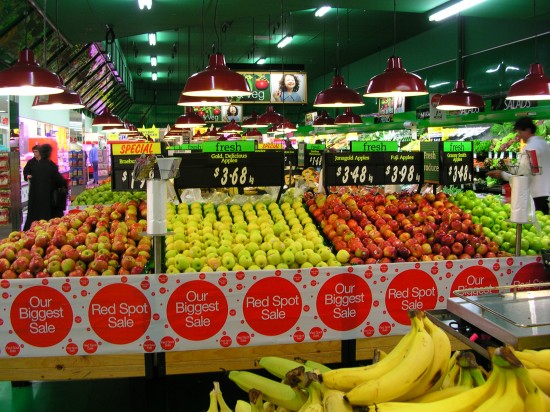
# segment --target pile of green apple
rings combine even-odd
[[[515,253],[516,224],[510,222],[510,204],[506,204],[501,201],[500,197],[489,195],[479,199],[472,190],[456,194],[451,200],[466,212],[471,214],[473,223],[480,223],[483,227],[484,235],[499,245],[500,249],[511,253]],[[550,245],[550,216],[545,215],[541,212],[537,211],[536,216],[541,228],[541,234],[533,224],[523,224],[521,243],[521,255],[535,255],[540,254],[542,249],[548,249]]]
[[[112,192],[110,184],[103,184],[98,187],[87,189],[82,192],[72,201],[71,205],[75,206],[80,205],[111,205],[115,203],[126,203],[131,200],[139,202],[146,199],[146,192],[142,191],[129,192],[125,191],[117,192],[118,191]]]
[[[28,278],[98,276],[139,274],[147,272],[152,248],[151,239],[143,234],[147,224],[139,212],[141,206],[135,200],[127,203],[116,203],[111,206],[102,205],[88,207],[84,210],[73,210],[63,217],[33,222],[29,231],[14,231],[6,238],[0,241],[0,274],[3,279]]]
[[[266,270],[337,266],[341,265],[329,248],[325,246],[323,237],[303,206],[300,199],[290,202],[283,202],[280,206],[274,202],[267,204],[262,202],[214,206],[212,203],[182,203],[178,205],[169,204],[167,212],[167,228],[174,233],[165,239],[165,257],[166,273],[199,272],[217,272],[247,270]]]

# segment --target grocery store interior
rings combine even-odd
[[[212,382],[217,380],[232,411],[238,400],[249,400],[246,385],[228,375],[233,367],[272,377],[258,359],[268,355],[316,360],[333,368],[362,365],[404,343],[398,339],[426,316],[409,319],[406,311],[434,309],[430,316],[466,337],[452,335],[448,350],[473,350],[482,369],[492,369],[491,360],[515,357],[486,349],[496,341],[515,346],[517,358],[534,370],[532,378],[550,397],[550,363],[518,349],[550,349],[550,215],[534,209],[528,178],[520,180],[524,142],[514,123],[525,116],[533,120],[534,134],[550,144],[550,78],[550,7],[550,0],[221,0],[3,0],[0,5],[0,235],[1,302],[0,307],[0,412],[81,411],[219,411],[211,403]],[[135,340],[105,337],[84,308],[92,299],[81,277],[116,275],[125,280],[92,280],[94,293],[125,283],[146,290],[154,310],[174,303],[160,296],[181,282],[160,275],[195,276],[188,283],[210,280],[227,295],[228,320],[207,338],[187,335],[184,327],[156,312]],[[508,340],[515,332],[490,335],[487,324],[441,314],[455,290],[483,287],[509,288],[520,282],[547,284],[537,308],[529,289],[519,313],[535,332]],[[78,327],[51,344],[33,340],[33,324],[18,319],[15,308],[29,290],[50,283],[58,295],[76,289],[71,302]],[[62,217],[22,231],[28,215],[31,180],[23,172],[34,160],[33,147],[51,144],[52,158],[69,189]],[[260,270],[300,285],[304,308],[290,329],[277,326],[292,310],[286,307],[250,316],[243,307],[244,291],[270,290],[255,305],[287,287],[274,284],[256,288]],[[354,273],[368,284],[367,313],[352,299],[332,323],[324,318],[319,290],[330,286],[335,271]],[[420,297],[392,291],[401,272],[417,271],[425,295]],[[352,404],[359,408],[386,401],[409,401],[424,394],[411,388],[391,397]],[[546,173],[542,163],[550,159],[529,151],[529,179]],[[43,93],[19,87],[24,78],[40,84]],[[478,385],[475,374],[459,380],[449,386]],[[196,331],[212,321],[193,313]],[[178,158],[163,170],[157,157]],[[140,321],[120,317],[119,322],[130,329]],[[496,304],[479,299],[470,310]],[[47,232],[48,243],[38,244],[38,235]],[[98,217],[110,232],[102,237]],[[81,253],[85,248],[94,252],[88,261]],[[57,330],[46,322],[44,336]],[[314,391],[298,390],[307,399]],[[88,241],[90,229],[99,235]],[[425,320],[425,332],[435,329]],[[368,160],[361,164],[352,155]]]

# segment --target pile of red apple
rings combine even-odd
[[[472,223],[472,217],[447,199],[445,193],[413,194],[391,194],[387,195],[368,192],[357,193],[350,192],[341,194],[318,194],[306,193],[306,204],[309,210],[337,251],[343,250],[350,254],[349,263],[353,264],[401,262],[501,257],[509,255],[499,250],[499,245],[484,236],[482,225]]]
[[[135,201],[124,203],[116,203],[110,206],[99,205],[81,210],[74,210],[64,217],[34,222],[28,231],[14,232],[0,242],[0,274],[3,279],[77,276],[88,276],[134,274],[144,273],[151,254],[151,239],[141,234],[147,228],[140,211],[147,208]]]

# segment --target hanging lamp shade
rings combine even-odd
[[[323,110],[320,116],[317,117],[313,123],[314,128],[315,127],[329,127],[334,126],[335,120],[335,119],[329,116],[326,110]]]
[[[252,94],[248,83],[242,75],[229,69],[226,65],[224,55],[220,53],[210,55],[209,64],[205,70],[194,74],[188,78],[182,94],[189,96],[205,96],[210,97],[214,96],[225,97],[231,97],[248,96]]]
[[[268,126],[265,124],[261,124],[259,118],[259,117],[255,111],[253,111],[250,116],[242,122],[241,127],[244,128],[260,128]]]
[[[550,79],[544,73],[542,64],[538,63],[534,63],[529,66],[529,71],[525,78],[517,81],[511,85],[506,100],[550,100]]]
[[[271,125],[267,130],[267,133],[271,133],[275,134],[278,133],[277,128],[278,125],[276,124]]]
[[[59,93],[47,95],[39,95],[35,96],[32,107],[38,110],[71,110],[80,109],[85,107],[81,99],[79,94],[66,87],[68,86],[62,85],[63,92]],[[60,81],[63,85],[63,81],[60,77]]]
[[[106,107],[100,115],[95,117],[93,121],[92,126],[122,126],[123,122],[116,116],[112,114],[111,114],[110,110]]]
[[[334,122],[335,125],[353,125],[362,124],[362,120],[360,116],[356,114],[354,114],[351,108],[346,108],[343,113],[336,117],[335,121]]]
[[[259,116],[258,121],[259,125],[267,125],[271,124],[275,125],[283,122],[284,121],[283,116],[276,112],[273,106],[267,106],[266,110],[263,114]]]
[[[332,84],[329,88],[318,93],[315,99],[313,106],[318,107],[353,107],[362,106],[365,104],[360,94],[346,85],[343,77],[339,75],[335,75],[332,80]]]
[[[263,136],[261,132],[256,128],[249,128],[243,135],[243,136],[250,137],[261,137]]]
[[[235,120],[231,120],[231,121],[222,126],[221,130],[223,130],[223,133],[242,133],[243,130],[242,129],[240,125],[235,122]]]
[[[365,89],[363,96],[368,97],[386,97],[403,96],[405,97],[429,94],[423,80],[415,74],[407,72],[403,67],[401,58],[392,55],[387,62],[387,66],[384,72],[371,78]]]
[[[0,95],[12,95],[21,96],[44,95],[57,94],[64,93],[63,84],[58,75],[42,67],[36,62],[33,51],[29,49],[24,49],[19,52],[18,61],[11,67],[0,72]]]
[[[190,128],[203,126],[207,125],[202,117],[195,113],[192,107],[187,107],[186,112],[182,115],[178,117],[175,123],[175,128]]]
[[[483,108],[485,104],[481,95],[468,91],[464,79],[460,79],[456,81],[455,88],[449,93],[445,94],[441,97],[438,105],[436,108],[439,110],[460,110],[478,108]]]
[[[288,133],[292,132],[297,131],[297,129],[296,125],[291,122],[287,119],[285,119],[284,122],[279,124],[276,128],[277,132],[281,132],[285,134]]]
[[[188,96],[181,94],[180,95],[177,105],[180,106],[219,106],[228,105],[231,103],[227,97],[214,97]]]

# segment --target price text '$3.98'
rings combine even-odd
[[[385,175],[390,177],[391,183],[411,183],[415,181],[415,165],[404,165],[400,166],[396,165],[388,165],[386,166]]]
[[[227,167],[216,167],[214,171],[214,178],[219,179],[220,185],[223,186],[232,186],[250,184],[251,186],[254,182],[254,177],[248,174],[248,170],[246,166],[242,167],[243,168],[237,167],[233,168]]]
[[[372,183],[373,177],[367,173],[367,166],[338,166],[336,172],[336,177],[340,178],[341,183],[345,185],[349,183],[352,184],[359,184]]]

